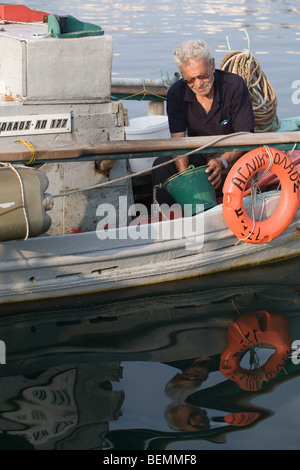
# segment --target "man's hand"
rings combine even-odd
[[[221,161],[217,159],[213,158],[208,163],[208,168],[204,171],[209,174],[208,179],[215,188],[219,187],[221,183],[221,173],[223,168],[221,167],[223,166]]]
[[[224,164],[220,158],[216,157],[209,160],[208,164],[208,168],[206,169],[206,173],[210,173],[208,179],[215,188],[218,188],[221,184],[221,175],[223,170],[225,170]],[[230,168],[235,162],[244,152],[238,151],[233,151],[231,152],[226,152],[222,154],[223,159],[225,159],[229,167]]]

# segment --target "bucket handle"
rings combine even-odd
[[[164,217],[168,220],[161,209],[160,205],[157,200],[156,195],[157,189],[159,189],[163,188],[163,184],[161,183],[159,184],[154,186],[153,191],[153,202],[155,206],[156,206],[158,210],[162,215]],[[189,170],[194,170],[195,168],[195,166],[193,165],[189,165],[188,168],[174,175],[173,177],[183,173]]]
[[[153,201],[155,206],[158,211],[165,219],[165,220],[169,220],[163,212],[160,205],[157,200],[156,197],[156,193],[158,188],[159,189],[163,188],[163,186],[160,182],[160,184],[154,186],[153,191]]]
[[[186,169],[179,173],[183,173],[189,170],[194,170],[195,168],[195,166],[193,165],[189,165]]]

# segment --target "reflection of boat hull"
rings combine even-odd
[[[244,313],[252,309],[266,308],[287,315],[292,340],[300,338],[299,307],[300,303],[298,280],[299,264],[296,260],[269,267],[229,272],[227,276],[213,275],[200,280],[194,279],[181,282],[179,292],[177,283],[162,284],[153,288],[126,290],[120,299],[98,297],[88,298],[72,310],[37,311],[37,304],[33,303],[32,313],[11,310],[0,318],[1,336],[7,347],[7,363],[0,368],[2,388],[1,415],[1,427],[11,439],[25,435],[36,449],[87,449],[100,447],[113,449],[128,448],[139,445],[144,449],[164,448],[168,442],[177,440],[212,439],[221,434],[235,431],[240,428],[226,424],[191,434],[187,432],[164,432],[149,430],[117,430],[109,432],[109,422],[119,417],[125,394],[121,391],[114,391],[108,383],[120,381],[122,374],[121,361],[150,361],[166,363],[203,356],[221,354],[227,344],[227,331],[237,312]],[[243,393],[234,382],[227,381],[195,393],[192,398],[198,406],[220,410],[221,415],[235,411],[252,411],[252,406],[234,402]],[[260,420],[269,416],[268,410],[259,409]],[[265,385],[263,388],[275,386],[277,379]],[[48,400],[50,391],[58,402]],[[232,398],[232,404],[228,405],[228,393]],[[227,398],[226,406],[223,401],[224,393]],[[60,392],[68,403],[60,398]],[[31,411],[36,412],[33,420]]]
[[[15,241],[5,242],[0,245],[1,270],[0,275],[0,298],[2,304],[10,302],[22,302],[26,300],[40,300],[106,291],[201,276],[232,269],[256,265],[299,255],[299,237],[298,224],[300,211],[285,232],[270,243],[258,245],[243,243],[237,244],[237,239],[227,227],[223,218],[221,205],[194,217],[195,223],[199,230],[179,239],[164,239],[164,234],[157,239],[157,231],[162,227],[169,230],[168,222],[150,224],[146,227],[155,239],[135,239],[132,234],[136,232],[136,227],[130,226],[131,232],[125,227],[115,230],[113,239],[100,240],[95,232],[53,237],[40,237],[23,241]],[[273,194],[265,200],[263,209],[266,216],[275,209],[279,196]],[[177,219],[176,223],[181,224],[183,219]],[[205,230],[203,237],[203,226]]]
[[[6,367],[0,370],[1,374],[13,373],[21,365],[24,373],[31,373],[45,363],[51,367],[55,364],[60,364],[63,357],[65,364],[86,361],[116,361],[133,360],[166,362],[175,360],[179,357],[186,359],[210,355],[221,354],[227,346],[227,330],[233,319],[240,313],[264,309],[288,316],[292,341],[300,338],[300,325],[298,320],[300,305],[298,281],[299,264],[296,260],[269,267],[232,272],[225,276],[215,275],[200,279],[182,281],[178,291],[178,283],[169,283],[151,287],[123,291],[123,296],[115,300],[112,296],[78,297],[76,307],[69,311],[67,305],[59,311],[52,305],[41,304],[39,313],[36,302],[32,304],[32,310],[9,309],[0,321],[1,331],[1,339],[5,342],[8,354]]]

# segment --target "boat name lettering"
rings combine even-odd
[[[242,208],[240,207],[239,209],[235,210],[236,215],[238,218],[243,216],[244,212]]]
[[[20,116],[17,118],[6,117],[1,119],[0,124],[0,137],[16,135],[27,135],[45,133],[54,133],[71,132],[71,114],[60,114],[56,115],[40,115]]]
[[[227,376],[229,379],[234,381],[236,378],[236,381],[243,380],[246,382],[247,390],[258,390],[261,388],[260,381],[264,378],[265,381],[268,382],[274,378],[281,370],[284,366],[290,355],[290,351],[286,351],[288,352],[282,354],[281,359],[279,359],[279,363],[275,365],[274,369],[270,370],[263,370],[263,375],[261,369],[251,370],[241,368],[228,372]],[[239,354],[234,354],[233,357],[240,357],[241,353]],[[297,358],[295,363],[299,364],[299,359]]]
[[[58,128],[65,128],[67,126],[68,120],[69,119],[53,119],[51,122],[51,123],[50,127],[53,128],[57,129]]]
[[[261,239],[260,236],[260,229],[259,225],[256,231],[256,228],[251,225],[250,230],[248,225],[245,225],[245,221],[242,219],[240,222],[242,226],[242,230],[240,233],[241,238],[244,239],[246,236],[248,240],[255,240],[257,241]],[[238,208],[240,209],[235,209],[235,214],[238,219],[244,216],[244,211],[242,207]]]
[[[238,380],[245,380],[247,385],[247,390],[251,391],[252,390],[257,390],[261,388],[260,383],[259,383],[262,379],[260,368],[256,370],[254,374],[254,370],[250,370],[243,368],[239,368],[227,373],[228,378],[232,380]],[[285,352],[287,353],[283,353],[278,362],[273,369],[269,370],[263,371],[264,375],[264,380],[269,381],[275,377],[280,371],[284,366],[286,362],[290,355],[289,351]],[[240,357],[242,352],[244,355],[244,350],[238,354],[233,354],[233,357]],[[294,363],[299,363],[298,357]]]
[[[232,184],[236,186],[242,193],[245,189],[245,185],[251,176],[262,168],[266,163],[265,157],[270,157],[265,153],[259,157],[259,155],[252,157],[252,161],[245,164],[244,167],[239,167],[237,171],[238,176],[232,177]],[[297,190],[300,184],[298,171],[295,168],[295,164],[289,161],[285,154],[276,152],[274,156],[273,165],[282,166],[289,176],[290,181],[294,183],[294,192]]]
[[[253,229],[251,225],[251,229],[250,231],[248,226],[244,226],[243,228],[243,232],[241,232],[241,237],[244,238],[248,237],[246,238],[250,241],[254,241],[252,240],[258,241],[262,239],[262,237],[260,237],[261,231],[260,226],[258,226],[257,230],[255,226]],[[248,236],[246,232],[248,229]],[[258,231],[257,232],[257,233],[254,232]]]
[[[281,160],[280,158],[280,154],[276,153],[274,157],[274,164],[277,164],[278,166],[283,164],[283,166],[284,170],[288,170],[289,178],[293,183],[294,181],[293,192],[297,192],[300,185],[299,176],[299,174],[296,168],[294,163],[287,160],[287,158],[285,155]]]
[[[262,375],[258,368],[257,370],[260,372],[253,373],[254,371],[239,368],[228,373],[227,376],[230,380],[237,381],[244,381],[246,385],[246,389],[249,391],[256,391],[260,389],[261,387]]]
[[[284,366],[287,360],[289,359],[290,355],[290,350],[285,352],[284,352],[278,360],[278,362],[271,370],[267,371],[265,371],[265,380],[268,381],[269,381],[277,375]]]
[[[252,158],[252,163],[246,163],[244,170],[246,170],[249,172],[246,175],[242,173],[242,167],[238,168],[237,172],[241,177],[242,178],[237,177],[233,177],[232,179],[232,183],[236,186],[242,191],[244,191],[246,183],[251,176],[265,165],[265,157],[268,155],[264,153],[263,155],[257,155],[253,157]]]
[[[5,131],[10,132],[8,131],[25,130],[29,130],[31,125],[31,121],[18,121],[14,122],[6,122],[0,123],[0,130],[1,132]]]

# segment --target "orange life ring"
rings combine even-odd
[[[235,382],[241,389],[249,391],[256,391],[261,388],[263,381],[267,382],[274,378],[283,367],[291,352],[291,341],[288,329],[288,319],[282,315],[273,313],[271,314],[263,310],[242,315],[234,322],[230,326],[228,330],[228,346],[221,356],[220,367],[221,373],[227,378]],[[261,367],[253,369],[245,369],[240,366],[240,360],[249,347],[258,346],[263,345],[275,346],[276,350]]]
[[[256,421],[260,416],[260,413],[259,413],[255,411],[246,411],[244,412],[234,412],[224,416],[224,421],[228,424],[232,426],[244,427],[249,425]]]
[[[231,169],[226,178],[223,189],[223,215],[228,226],[231,230],[239,239],[249,243],[258,244],[269,242],[283,233],[293,220],[299,207],[299,175],[294,163],[290,160],[286,154],[276,149],[261,147],[247,153],[237,160]],[[249,179],[260,170],[268,169],[269,165],[271,171],[277,175],[281,184],[281,196],[277,207],[273,214],[267,219],[262,221],[253,221],[248,215],[245,210],[243,200],[245,187]]]

